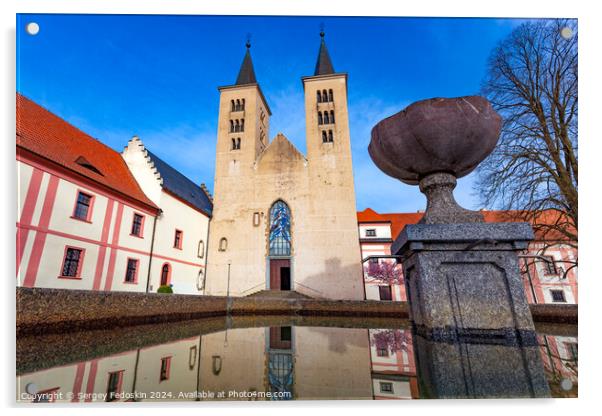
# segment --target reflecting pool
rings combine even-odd
[[[417,357],[433,357],[432,352],[438,348],[421,339],[406,320],[379,319],[292,317],[272,317],[219,318],[139,326],[109,330],[84,331],[67,334],[17,338],[17,401],[22,402],[91,402],[124,401],[262,400],[364,399],[374,400],[434,398],[434,386],[429,385],[431,363],[423,361],[417,366]],[[553,397],[575,397],[577,393],[577,327],[565,325],[538,325],[537,330],[536,361],[543,369]],[[519,364],[508,358],[504,366],[515,366],[518,375],[526,362],[535,358],[517,351]],[[496,346],[496,356],[509,357],[516,355],[511,346]],[[486,395],[490,397],[515,397],[511,386]],[[469,355],[470,365],[482,365],[488,355]],[[499,362],[484,366],[492,369],[485,383],[494,382]],[[453,351],[465,348],[449,341],[443,348]],[[465,380],[456,380],[452,374],[450,381],[464,388]],[[482,347],[471,342],[470,348],[479,352]]]

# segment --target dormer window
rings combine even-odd
[[[100,171],[85,158],[83,156],[79,156],[75,161],[77,164],[89,170],[102,176],[104,176]]]

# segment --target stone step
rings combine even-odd
[[[312,299],[308,296],[295,291],[266,290],[262,290],[257,292],[256,292],[246,296],[247,297],[263,298],[296,299]]]

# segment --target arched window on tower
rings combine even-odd
[[[333,125],[335,122],[335,120],[334,111],[331,111],[330,114],[330,121]]]
[[[324,124],[330,124],[329,118],[329,114],[328,111],[326,111],[324,112],[323,121],[324,119]]]
[[[328,96],[327,91],[325,88],[322,92],[323,103],[324,102],[328,102]]]
[[[241,146],[241,138],[237,138],[236,145],[236,149],[239,150],[240,150]]]
[[[243,132],[244,132],[244,119],[241,119],[241,124],[240,131]]]
[[[235,138],[230,139],[232,140],[232,148],[230,149],[235,150],[236,150],[236,142]]]
[[[317,102],[320,103],[322,102],[322,95],[320,91],[318,89],[317,94]]]
[[[290,210],[288,206],[284,201],[278,199],[272,206],[270,210],[269,254],[271,256],[290,256],[291,252],[291,239]]]
[[[239,98],[238,100],[237,98],[236,103],[235,110],[238,111],[242,110],[241,109],[241,106]]]
[[[235,126],[234,131],[236,132],[240,132],[240,123],[238,119],[235,122]]]
[[[322,139],[323,143],[326,143],[328,140],[326,131],[322,131]]]
[[[331,89],[329,89],[328,100],[329,102],[333,102],[333,90]]]
[[[243,97],[241,105],[241,110],[243,110],[244,112],[245,108],[245,100]]]
[[[222,237],[219,242],[219,246],[218,250],[223,252],[227,250],[228,242],[226,238],[224,237]]]
[[[235,111],[235,104],[234,100],[231,100],[231,111]]]
[[[318,112],[318,124],[321,125],[323,124],[323,121],[322,112]]]
[[[230,132],[234,132],[234,124],[233,120],[230,120]]]
[[[328,142],[333,142],[333,134],[332,130],[329,130],[328,133]]]

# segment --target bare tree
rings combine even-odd
[[[578,78],[577,25],[575,20],[554,19],[525,23],[518,27],[493,50],[488,65],[488,71],[482,86],[482,92],[504,119],[500,141],[494,151],[479,167],[476,188],[485,206],[492,206],[511,211],[515,219],[531,222],[542,239],[564,240],[577,244],[578,206],[578,157],[577,152]]]

